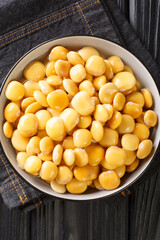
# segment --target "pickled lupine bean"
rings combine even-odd
[[[12,124],[6,121],[3,126],[3,131],[4,135],[8,138],[11,138],[13,133],[13,128]]]
[[[52,162],[50,161],[46,161],[42,163],[42,166],[40,172],[40,176],[43,180],[50,181],[51,181],[56,178],[56,177],[58,173],[58,171],[57,166]]]
[[[99,178],[98,178],[101,185],[104,189],[108,190],[112,190],[116,188],[120,185],[120,179],[117,173],[113,170],[107,170],[109,171],[102,172],[99,176]]]
[[[91,127],[90,131],[92,135],[93,140],[97,142],[99,142],[103,139],[104,133],[104,129],[101,122],[97,121],[93,121]]]
[[[8,85],[6,89],[5,94],[7,98],[8,99],[13,101],[17,101],[23,98],[23,97],[25,93],[25,89],[24,87],[20,82],[16,81],[11,81]]]
[[[72,180],[73,176],[73,174],[69,167],[65,166],[59,166],[58,169],[58,173],[56,177],[56,182],[59,184],[65,185],[66,184]]]
[[[151,153],[153,144],[152,145],[152,141],[149,139],[145,139],[147,140],[143,140],[139,145],[137,152],[137,156],[139,159],[143,159],[145,158]]]

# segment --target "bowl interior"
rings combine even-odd
[[[121,57],[125,64],[129,65],[133,69],[136,79],[140,81],[143,87],[148,88],[151,92],[154,100],[154,104],[153,109],[158,115],[158,119],[160,119],[160,96],[154,81],[149,73],[142,63],[133,55],[129,52],[123,48],[116,44],[109,41],[98,38],[93,37],[81,36],[73,36],[50,41],[43,44],[33,49],[20,59],[14,66],[7,77],[2,89],[1,88],[0,105],[0,134],[2,146],[7,157],[12,165],[15,169],[25,180],[38,189],[50,195],[62,198],[74,200],[84,200],[95,199],[107,196],[109,196],[118,192],[125,188],[136,180],[144,171],[150,163],[156,150],[158,146],[159,142],[160,125],[158,124],[153,130],[151,134],[150,138],[153,142],[153,148],[152,152],[149,157],[144,160],[141,160],[138,169],[131,174],[126,174],[121,183],[120,187],[114,190],[110,191],[103,191],[89,190],[85,193],[80,195],[75,195],[67,193],[65,194],[59,194],[55,192],[51,189],[50,185],[45,182],[39,178],[31,176],[31,175],[20,169],[17,163],[15,150],[13,148],[10,141],[5,137],[3,133],[2,128],[4,122],[3,111],[6,104],[7,100],[5,96],[5,89],[7,85],[11,80],[15,79],[19,79],[23,74],[23,70],[31,61],[36,60],[40,60],[44,58],[48,54],[52,47],[58,45],[62,45],[68,47],[69,49],[76,50],[84,46],[93,46],[106,58],[112,55],[117,55]]]

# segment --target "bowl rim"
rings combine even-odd
[[[28,184],[36,190],[40,191],[41,192],[54,198],[71,201],[87,201],[113,197],[111,196],[118,194],[126,189],[132,185],[146,172],[153,161],[158,154],[158,151],[160,147],[160,136],[159,138],[157,146],[155,152],[151,158],[150,162],[148,164],[142,171],[139,175],[135,177],[136,178],[129,183],[128,183],[123,187],[122,185],[121,189],[117,189],[115,192],[108,194],[110,195],[98,196],[93,196],[91,195],[93,194],[89,195],[93,197],[84,198],[80,199],[76,198],[73,199],[68,197],[65,197],[65,194],[61,194],[61,196],[53,195],[39,188],[34,185],[29,181],[22,176],[12,164],[11,162],[6,155],[5,151],[4,151],[1,139],[1,135],[0,137],[0,149],[3,153],[9,164],[20,178],[22,179]],[[5,77],[0,87],[0,97],[5,84],[9,76],[12,72],[14,69],[23,58],[36,49],[46,44],[55,40],[67,39],[74,38],[86,38],[102,40],[111,43],[116,46],[117,46],[124,51],[125,51],[133,56],[132,57],[136,59],[146,70],[152,79],[155,84],[155,86],[157,89],[160,98],[160,91],[157,86],[157,84],[147,68],[145,66],[135,55],[124,47],[119,44],[114,42],[115,41],[108,40],[104,38],[92,36],[82,35],[72,35],[74,36],[69,36],[58,38],[53,38],[43,42],[35,46],[28,51],[19,58],[11,68]],[[72,196],[76,195],[77,197],[77,194],[71,194]],[[85,195],[85,193],[83,193],[79,195]],[[106,191],[108,190],[104,190],[102,191]],[[0,100],[1,102],[1,97]]]

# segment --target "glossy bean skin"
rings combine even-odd
[[[151,153],[153,144],[151,140],[149,139],[145,139],[147,140],[143,140],[139,145],[137,152],[137,156],[139,159],[143,159],[147,157]]]
[[[56,178],[57,174],[58,174],[58,170],[57,167],[53,162],[49,161],[44,161],[46,162],[43,162],[40,172],[40,175],[42,179],[47,181],[51,181]]]
[[[8,99],[13,101],[17,101],[23,98],[23,97],[25,93],[25,89],[24,87],[20,82],[16,81],[11,81],[8,85],[6,89],[5,94],[7,98]]]
[[[85,148],[86,151],[88,155],[88,162],[91,166],[95,166],[99,164],[102,160],[104,157],[104,151],[103,147],[97,144],[93,144]]]
[[[98,180],[99,178],[99,181],[102,187],[107,190],[112,190],[116,188],[120,185],[120,179],[116,172],[113,170],[110,170],[106,171],[100,174]]]
[[[73,194],[80,194],[86,191],[87,187],[87,184],[88,183],[79,181],[75,178],[73,178],[70,182],[66,184],[66,187],[68,191],[69,192]]]
[[[73,174],[69,167],[65,166],[59,166],[58,169],[58,173],[56,177],[56,182],[59,184],[65,185],[66,184],[72,180],[73,176]]]
[[[12,124],[6,121],[3,125],[3,131],[4,135],[8,138],[11,138],[13,133],[13,128]]]

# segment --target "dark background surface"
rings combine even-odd
[[[19,209],[15,209],[11,210],[7,209],[0,197],[0,240],[17,240],[21,239],[28,240],[42,240],[46,239],[61,240],[88,240],[124,240],[128,239],[135,240],[160,240],[160,171],[157,170],[139,186],[128,194],[126,193],[126,197],[122,197],[111,201],[107,200],[102,200],[90,202],[75,202],[59,200],[57,199],[39,208],[28,213],[23,212]],[[119,7],[145,46],[151,54],[160,67],[160,15],[160,0],[113,0],[116,1]],[[18,224],[12,224],[16,222]]]

